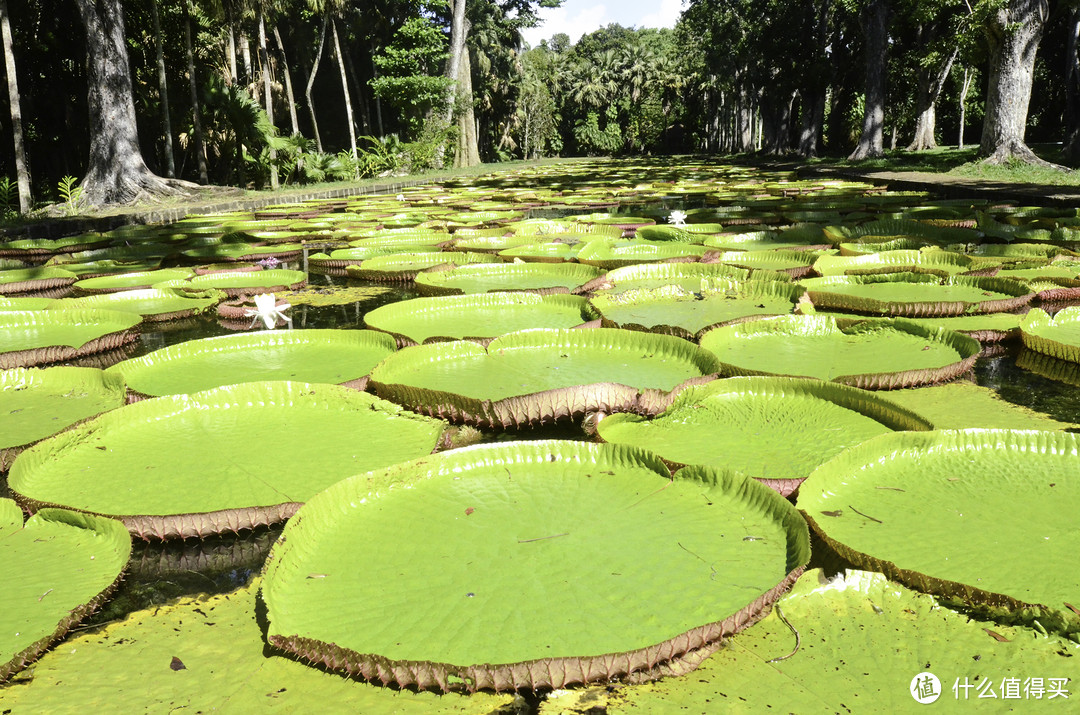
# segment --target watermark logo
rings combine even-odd
[[[916,702],[923,704],[929,704],[935,702],[940,696],[942,691],[940,681],[933,673],[927,672],[922,672],[915,676],[911,681],[909,691]]]

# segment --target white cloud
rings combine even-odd
[[[655,12],[650,13],[641,17],[637,24],[639,27],[650,28],[673,28],[675,25],[683,9],[683,0],[661,0],[658,7]]]
[[[539,45],[540,41],[559,33],[566,33],[575,44],[582,36],[615,21],[609,17],[608,10],[604,4],[596,4],[572,12],[565,7],[549,8],[542,8],[538,14],[540,20],[537,27],[523,29],[522,34],[526,42],[533,47]]]

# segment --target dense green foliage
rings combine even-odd
[[[1048,158],[1070,164],[1080,146],[1080,75],[1076,55],[1080,5],[1074,0],[932,0],[771,0],[689,1],[674,29],[628,28],[612,23],[575,41],[562,33],[529,48],[520,31],[536,24],[538,7],[557,5],[559,0],[463,0],[465,49],[458,58],[471,77],[471,86],[447,76],[454,51],[453,0],[321,0],[258,2],[231,0],[134,0],[122,3],[141,153],[152,172],[215,184],[263,187],[275,172],[287,183],[308,183],[416,171],[462,161],[458,145],[466,143],[483,162],[560,155],[599,155],[710,151],[847,155],[866,131],[863,114],[873,111],[864,78],[872,8],[886,5],[885,88],[881,119],[874,128],[884,148],[928,149],[937,144],[976,143],[994,80],[995,22],[1006,12],[1015,20],[1022,4],[1044,10],[1026,126],[1028,142],[1063,142],[1064,152]],[[87,35],[74,2],[5,0],[11,23],[27,161],[37,201],[64,201],[58,181],[86,174],[89,145]],[[3,93],[0,141],[0,212],[9,217],[17,210],[16,161],[7,93]],[[1007,35],[1028,20],[1003,25]]]

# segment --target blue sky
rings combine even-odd
[[[540,41],[560,32],[564,32],[570,36],[571,42],[575,42],[583,35],[614,22],[629,27],[673,27],[683,8],[683,0],[563,0],[562,7],[550,9],[541,8],[539,15],[541,19],[540,27],[525,29],[522,34],[530,46],[536,46]]]

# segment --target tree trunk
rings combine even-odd
[[[263,84],[265,108],[268,120],[272,130],[275,128],[269,58],[266,38],[264,17],[260,7],[257,20],[258,32],[260,64]],[[271,143],[269,150],[271,188],[275,190],[279,189],[279,181],[276,150]]]
[[[346,70],[355,92],[356,102],[359,113],[359,125],[363,134],[370,134],[371,121],[364,91],[365,85],[359,78],[352,60],[352,54],[349,48],[349,43],[346,43],[343,48]]]
[[[244,73],[244,84],[254,84],[249,39],[245,31],[241,29],[239,42],[241,53],[241,57]]]
[[[324,47],[327,27],[329,16],[324,14],[319,38],[319,42],[316,53],[306,86],[305,95],[307,104],[311,118],[316,145],[319,152],[324,151],[315,111],[312,95],[312,91]]]
[[[166,165],[166,176],[175,177],[175,163],[173,150],[171,122],[163,44],[164,40],[161,31],[158,4],[157,0],[151,0],[152,27],[156,40],[155,47],[158,82],[162,116]]]
[[[936,121],[936,103],[947,79],[959,51],[959,47],[955,47],[943,65],[935,72],[929,69],[922,70],[919,77],[916,107],[917,116],[914,139],[906,150],[913,151],[932,149],[937,146],[935,137]]]
[[[885,101],[888,28],[887,23],[889,8],[888,0],[873,0],[864,11],[863,22],[865,41],[865,60],[866,64],[864,117],[862,131],[856,147],[849,157],[852,161],[883,156],[883,130]]]
[[[455,0],[453,4],[449,57],[445,76],[452,81],[447,92],[444,120],[447,125],[451,123],[458,92],[458,81],[460,74],[461,57],[465,47],[466,34],[465,19],[465,0]]]
[[[1080,43],[1080,6],[1071,9],[1067,26],[1067,41],[1065,74],[1066,94],[1065,120],[1066,138],[1063,153],[1067,161],[1076,164],[1080,159],[1080,53],[1077,48]]]
[[[332,36],[336,55],[337,56],[341,80],[343,90],[349,135],[351,155],[354,161],[358,158],[355,128],[353,110],[344,61],[343,53],[342,53],[335,21],[331,19]]]
[[[381,101],[378,95],[374,95],[374,100],[376,116],[376,128],[378,136],[384,136],[384,127],[382,113]],[[372,65],[372,76],[377,79],[379,77],[378,70],[374,63],[376,48],[373,38],[370,45],[370,54]]]
[[[820,91],[813,91],[808,97],[804,98],[803,107],[803,120],[800,133],[798,151],[799,155],[805,158],[814,158],[818,156],[818,151],[821,141],[825,113],[826,97],[825,93]]]
[[[988,84],[985,115],[979,153],[989,163],[1000,164],[1012,159],[1048,166],[1053,166],[1037,157],[1025,143],[1025,130],[1032,85],[1036,53],[1049,11],[1048,0],[1009,0],[1007,4],[991,14],[983,28],[988,46]]]
[[[227,48],[229,68],[229,75],[226,79],[226,84],[231,85],[238,80],[237,54],[235,34],[231,15],[228,24],[228,37]]]
[[[459,130],[455,156],[454,167],[470,167],[480,164],[477,133],[473,102],[470,55],[467,46],[463,46],[459,66],[459,73],[458,80],[459,94],[463,99],[463,108],[458,117],[457,125]]]
[[[284,77],[286,95],[290,116],[291,126],[293,135],[299,134],[300,132],[296,110],[296,105],[285,47],[276,24],[273,28],[273,35],[281,53],[282,57],[282,70]]]
[[[971,69],[965,66],[963,79],[959,97],[959,119],[958,148],[963,150],[964,146],[966,115],[966,98],[970,88],[971,78]]]
[[[31,187],[24,143],[21,114],[21,102],[18,86],[12,34],[10,28],[7,0],[0,0],[0,33],[2,37],[5,60],[10,112],[13,135],[20,213],[28,213],[32,207]]]
[[[193,115],[193,128],[198,169],[200,183],[207,184],[209,180],[204,138],[201,121],[201,109],[199,99],[192,44],[191,21],[188,10],[189,6],[185,2],[185,50],[188,76]]]
[[[132,85],[124,31],[123,11],[119,0],[76,0],[87,34],[87,66],[90,149],[87,173],[83,181],[82,200],[92,206],[130,202],[167,194],[188,193],[184,189],[193,184],[156,176],[146,166],[139,147]]]

